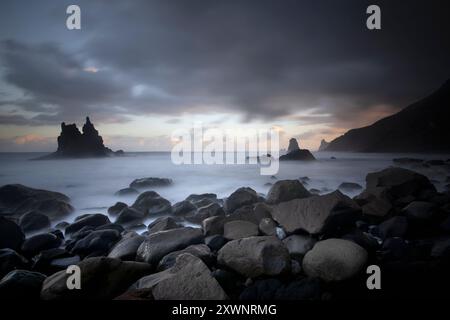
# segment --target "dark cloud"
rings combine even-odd
[[[102,121],[126,121],[129,115],[162,114],[177,116],[187,112],[197,113],[222,111],[242,114],[244,120],[281,118],[313,107],[330,116],[309,115],[300,119],[307,123],[325,122],[351,126],[348,119],[363,119],[366,112],[385,104],[393,111],[428,93],[450,76],[450,50],[446,1],[376,1],[382,8],[382,31],[371,31],[365,28],[365,10],[371,1],[224,0],[216,1],[204,0],[140,1],[80,1],[83,17],[82,30],[63,33],[51,23],[55,17],[55,6],[48,3],[47,31],[54,35],[50,42],[42,34],[32,41],[25,38],[15,39],[13,29],[3,43],[0,59],[5,69],[4,80],[25,92],[27,100],[16,103],[24,111],[38,113],[31,120],[40,123],[52,123],[66,119],[77,119],[89,113]],[[97,73],[85,71],[87,67],[99,68]],[[17,123],[21,119],[10,117]],[[36,14],[36,19],[46,18]]]

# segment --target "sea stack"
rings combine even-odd
[[[327,147],[328,147],[330,143],[323,139],[322,138],[318,151],[325,151]]]
[[[103,140],[88,117],[86,117],[86,121],[82,128],[82,134],[74,123],[66,125],[64,121],[61,124],[61,133],[57,139],[58,143],[58,147],[57,151],[49,155],[39,158],[40,159],[55,159],[72,158],[95,157],[106,157],[123,154],[122,150],[115,152],[104,146]]]
[[[288,150],[287,154],[281,156],[281,157],[278,159],[283,161],[286,160],[307,161],[311,161],[316,160],[314,156],[312,154],[308,149],[300,149],[297,141],[295,138],[291,138],[289,142]]]

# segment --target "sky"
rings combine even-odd
[[[172,131],[201,122],[205,127],[250,128],[279,128],[284,148],[290,136],[299,139],[301,147],[317,149],[321,139],[331,140],[352,128],[364,126],[393,113],[436,90],[450,75],[450,24],[447,0],[416,1],[314,0],[147,0],[47,1],[2,0],[0,4],[0,152],[21,151],[55,151],[61,122],[82,124],[88,115],[110,148],[128,151],[155,151],[170,150]],[[75,3],[81,7],[81,30],[67,30],[66,25],[66,7]],[[381,7],[381,30],[367,30],[366,25],[366,7],[375,3]]]

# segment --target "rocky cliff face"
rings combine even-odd
[[[123,151],[114,152],[110,149],[104,146],[103,140],[88,117],[87,116],[86,122],[83,126],[81,133],[75,124],[71,124],[67,125],[63,122],[61,125],[61,132],[58,138],[58,148],[56,152],[41,158],[42,159],[67,158],[82,157],[105,157],[123,153]]]
[[[323,151],[328,147],[330,143],[323,139],[322,138],[318,151]]]

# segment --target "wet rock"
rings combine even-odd
[[[9,273],[1,279],[0,284],[0,299],[5,300],[13,300],[17,299],[24,300],[39,300],[39,294],[42,284],[45,279],[45,275],[35,272],[24,270],[14,270]]]
[[[4,248],[8,248],[18,251],[21,247],[25,239],[25,236],[20,227],[15,223],[5,218],[0,216],[0,249]]]
[[[149,189],[155,187],[162,187],[171,185],[173,181],[171,179],[163,178],[149,177],[151,178],[144,178],[136,179],[130,184],[130,188],[139,189]]]
[[[149,235],[139,247],[137,253],[136,261],[146,262],[150,264],[154,267],[156,267],[160,260],[166,255],[174,251],[181,250],[192,244],[200,244],[203,240],[203,234],[201,228],[183,227],[159,232]]]
[[[210,217],[217,216],[224,216],[225,214],[222,207],[217,203],[211,203],[211,204],[198,208],[198,209],[193,215],[189,215],[185,216],[185,219],[191,222],[196,223],[200,223],[204,220]]]
[[[27,266],[28,262],[27,259],[12,249],[8,248],[3,248],[5,249],[0,249],[0,279],[2,278],[8,273],[13,270],[19,269],[23,269]]]
[[[311,234],[315,234],[327,232],[333,232],[350,225],[354,225],[354,223],[360,215],[359,206],[348,197],[343,195],[339,190],[329,194],[318,196],[314,196],[303,199],[296,199],[276,205],[272,213],[273,219],[279,223],[287,233],[293,233],[302,229]]]
[[[78,254],[82,256],[87,256],[93,253],[102,255],[106,255],[115,244],[119,241],[120,237],[120,233],[115,230],[98,230],[90,233],[83,238],[77,241],[71,251],[74,254]]]
[[[303,235],[291,235],[282,240],[284,244],[288,250],[290,255],[294,259],[301,260],[307,252],[313,248],[317,240],[309,236]]]
[[[229,214],[234,212],[237,209],[246,205],[251,205],[258,202],[258,196],[256,192],[252,189],[247,187],[242,187],[233,192],[224,202],[224,208],[225,212]]]
[[[142,223],[143,220],[145,216],[144,213],[133,208],[127,207],[122,210],[117,217],[115,223],[118,224],[125,226],[129,226],[138,224]]]
[[[379,235],[383,239],[394,237],[404,237],[408,229],[408,223],[406,217],[401,216],[397,216],[389,219],[385,221],[378,226]]]
[[[213,256],[210,249],[207,245],[203,244],[198,244],[196,245],[192,245],[182,250],[172,252],[163,257],[159,263],[157,269],[159,271],[167,270],[175,265],[177,257],[183,254],[187,253],[201,259],[206,265],[210,265],[213,260]]]
[[[270,237],[265,236],[261,237],[253,237],[230,241],[221,248],[218,253],[218,263],[231,269],[247,277],[254,278],[263,275],[274,276],[282,274],[289,271],[291,265],[288,251],[281,241],[275,237]]]
[[[326,240],[317,242],[312,250],[308,251],[304,257],[303,262],[303,268],[305,272],[309,277],[320,278],[326,281],[339,281],[348,279],[358,274],[363,268],[366,265],[368,256],[367,251],[355,243],[347,240],[337,239],[328,239]]]
[[[44,250],[52,249],[53,248],[58,248],[62,244],[62,240],[55,235],[50,233],[46,233],[42,234],[39,234],[26,239],[22,246],[22,251],[25,255],[30,257],[35,255]]]
[[[205,238],[204,241],[205,243],[211,250],[216,251],[220,250],[228,241],[226,238],[221,235],[213,235]]]
[[[147,215],[170,214],[172,211],[172,207],[170,201],[162,197],[157,193],[153,191],[147,191],[140,194],[132,206],[135,209],[142,212]]]
[[[260,222],[258,227],[262,234],[268,236],[276,236],[277,230],[276,232],[277,225],[275,221],[273,219],[269,218],[262,218]]]
[[[225,221],[225,217],[221,216],[213,216],[202,221],[202,226],[203,232],[205,236],[216,235],[223,235]]]
[[[339,185],[338,189],[345,191],[353,191],[362,190],[363,188],[360,184],[351,182],[344,182]]]
[[[280,180],[275,183],[270,189],[267,195],[266,203],[271,204],[277,204],[281,202],[289,201],[295,199],[299,199],[306,198],[312,195],[310,193],[298,180]]]
[[[173,205],[173,214],[176,216],[181,216],[192,215],[196,213],[197,208],[194,204],[187,200],[184,200]]]
[[[68,234],[72,234],[87,226],[95,228],[100,226],[103,225],[111,223],[111,222],[107,216],[102,214],[88,214],[77,217],[76,219],[73,223],[66,227],[65,232],[66,236]]]
[[[29,212],[21,216],[20,220],[19,221],[19,225],[22,229],[23,231],[27,232],[36,231],[48,228],[50,227],[50,222],[49,218],[45,214],[38,212],[32,211],[34,212]]]
[[[189,254],[183,254],[177,257],[175,265],[170,269],[154,274],[145,277],[136,282],[131,289],[142,289],[147,288],[151,289],[152,294],[155,300],[223,300],[228,298],[226,294],[217,281],[211,275],[210,271],[201,259]]]
[[[228,239],[233,240],[255,236],[259,234],[258,226],[250,222],[246,221],[237,220],[235,221],[228,222],[224,224],[224,237]]]
[[[185,200],[191,202],[194,206],[198,207],[202,207],[212,203],[220,203],[219,199],[218,199],[216,194],[210,193],[207,193],[203,194],[192,194],[188,196]]]
[[[145,236],[136,235],[124,238],[117,242],[111,250],[108,255],[109,258],[112,258],[124,260],[133,261],[135,260],[137,251],[139,247],[145,239]]]
[[[363,215],[367,215],[377,217],[383,217],[389,214],[393,208],[389,201],[383,199],[377,198],[372,198],[369,202],[365,204],[361,207]]]
[[[139,193],[139,191],[137,189],[128,187],[129,188],[124,188],[117,191],[114,195],[119,196],[125,196],[138,195]]]
[[[92,299],[101,300],[111,299],[126,291],[127,288],[137,280],[151,272],[151,268],[148,264],[103,257],[97,257],[93,258],[88,258],[82,261],[78,265],[82,273],[81,282],[81,286],[82,290],[69,290],[66,283],[69,275],[65,270],[56,273],[46,278],[43,284],[40,296],[44,300]]]
[[[148,225],[148,234],[156,233],[157,232],[162,231],[179,228],[182,227],[181,225],[176,222],[176,220],[171,217],[161,217],[159,218],[158,218]]]
[[[39,211],[48,216],[50,220],[54,220],[59,219],[69,214],[73,211],[73,207],[69,203],[70,199],[65,195],[61,193],[31,188],[18,184],[0,186],[0,211],[7,212],[19,217],[24,214],[31,211]]]
[[[119,214],[122,210],[128,207],[129,206],[125,203],[121,202],[115,202],[117,203],[108,208],[108,214],[115,216]]]

